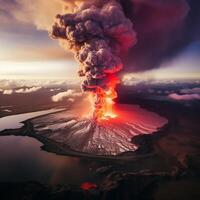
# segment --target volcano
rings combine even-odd
[[[83,117],[82,113],[76,110],[72,109],[39,117],[32,120],[31,122],[33,125],[35,132],[41,136],[63,145],[66,145],[75,151],[82,152],[95,155],[116,155],[128,151],[135,151],[138,147],[136,144],[132,143],[132,140],[135,136],[147,134],[152,134],[156,132],[168,122],[164,117],[162,117],[155,113],[146,110],[136,105],[122,105],[118,104],[115,109],[119,116],[119,117],[112,119],[107,120],[103,120],[99,122],[95,121],[92,117]]]

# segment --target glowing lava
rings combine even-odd
[[[116,118],[117,116],[116,112],[114,111],[114,107],[115,101],[114,101],[117,97],[116,86],[119,82],[119,80],[116,76],[112,75],[112,77],[110,74],[109,78],[109,82],[107,86],[107,89],[104,90],[103,88],[99,87],[96,88],[95,92],[92,93],[92,97],[90,98],[92,102],[93,108],[93,116],[96,121],[107,120],[111,119],[112,118]]]

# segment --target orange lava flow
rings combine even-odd
[[[88,191],[92,189],[96,189],[97,187],[97,185],[95,183],[85,182],[81,184],[81,189],[85,191]]]
[[[106,120],[107,120],[118,117],[114,110],[114,103],[115,105],[114,99],[118,98],[117,97],[116,86],[119,82],[119,80],[117,77],[113,76],[111,77],[109,77],[109,82],[106,89],[103,89],[99,87],[97,89],[93,95],[92,97],[93,101],[93,107],[94,105],[93,112],[93,116],[97,121]]]

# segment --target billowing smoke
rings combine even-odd
[[[106,89],[110,82],[111,75],[120,71],[123,67],[122,58],[127,51],[136,43],[136,34],[133,28],[132,22],[126,17],[120,4],[116,0],[112,0],[83,3],[73,14],[57,15],[57,21],[54,25],[51,34],[53,38],[64,39],[70,49],[74,51],[75,56],[81,65],[79,75],[86,77],[82,84],[82,90],[87,91],[96,90],[96,86]]]
[[[198,39],[200,31],[197,24],[199,14],[196,8],[200,5],[192,0],[150,0],[117,0],[113,1],[99,0],[98,1],[92,0],[79,1],[75,0],[70,0],[72,5],[70,11],[68,8],[67,12],[72,12],[73,8],[78,15],[82,15],[82,11],[86,10],[91,6],[98,6],[99,9],[103,8],[103,5],[115,2],[120,7],[119,11],[125,15],[125,19],[128,19],[133,25],[134,29],[137,34],[137,45],[133,45],[126,57],[123,57],[125,66],[124,70],[129,72],[142,71],[158,67],[165,61],[179,53],[185,46]],[[104,18],[101,14],[94,14],[95,21],[99,22],[99,16],[103,23]],[[131,46],[131,42],[124,40],[122,41],[119,37],[120,44]],[[122,22],[124,18],[120,14],[117,20]],[[105,13],[107,16],[107,20],[110,16],[112,22],[112,14]],[[80,8],[76,11],[76,5]],[[109,44],[112,49],[114,45]],[[80,2],[84,3],[80,7]],[[96,29],[98,35],[99,28]],[[90,11],[94,12],[93,7]],[[112,32],[111,37],[115,36]],[[107,26],[105,30],[108,30]],[[107,36],[107,31],[105,35]]]
[[[97,92],[101,88],[100,96],[105,96],[102,91],[106,92],[111,86],[115,87],[117,83],[116,73],[120,72],[124,65],[126,66],[123,71],[132,72],[143,71],[158,67],[164,62],[175,56],[188,45],[200,39],[200,30],[198,24],[199,19],[198,2],[194,0],[102,0],[70,0],[71,4],[71,8],[66,10],[66,15],[57,14],[57,21],[52,28],[51,37],[61,40],[63,45],[74,52],[77,59],[80,63],[79,75],[85,78],[82,84],[83,91],[90,91]],[[97,98],[96,103],[103,98],[101,98]]]
[[[79,75],[85,78],[82,84],[83,91],[91,91],[95,93],[95,107],[96,116],[101,117],[106,113],[107,103],[111,102],[106,102],[107,96],[111,100],[116,97],[115,87],[118,82],[117,76],[115,74],[123,68],[123,58],[128,51],[136,42],[136,34],[133,28],[133,24],[125,15],[120,3],[115,0],[102,0],[100,1],[93,1],[81,4],[74,13],[62,15],[58,14],[57,17],[57,21],[53,26],[51,36],[54,38],[62,39],[67,46],[75,53],[75,57],[79,61],[81,66],[79,71]]]

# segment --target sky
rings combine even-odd
[[[58,41],[51,39],[48,34],[48,30],[53,23],[54,17],[57,13],[62,12],[62,5],[61,0],[52,0],[51,2],[46,0],[0,0],[0,75],[0,79],[56,79],[78,79],[78,75],[75,73],[78,71],[79,65],[70,53],[65,51],[59,44]],[[134,76],[159,79],[194,78],[200,78],[200,40],[196,40],[188,44],[183,49],[174,56],[162,62],[158,68],[151,70],[137,73],[133,72],[126,73],[126,76]]]

